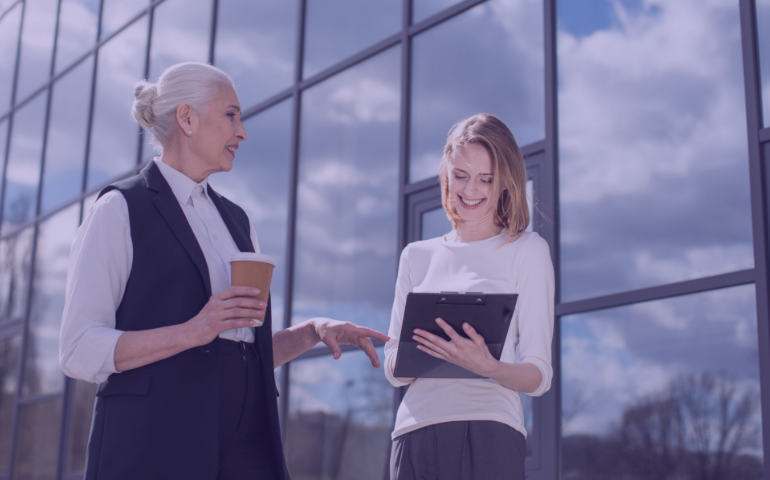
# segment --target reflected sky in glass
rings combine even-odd
[[[103,0],[101,25],[100,40],[106,38],[115,32],[143,10],[147,8],[150,4],[150,0]]]
[[[21,20],[21,16],[22,4],[17,4],[12,11],[6,14],[0,21],[0,115],[4,114],[10,106],[13,83],[18,42],[18,37]]]
[[[21,38],[21,48],[16,97],[17,103],[27,97],[33,92],[43,85],[50,75],[56,21],[57,7],[58,0],[26,0]]]
[[[295,66],[296,36],[298,1],[292,0],[255,2],[250,0],[219,0],[218,5],[215,51],[215,65],[229,74],[233,79],[242,106],[244,110],[289,87],[293,82]]]
[[[211,26],[212,0],[167,0],[155,8],[153,20],[150,59],[150,71],[149,79],[154,82],[165,68],[177,63],[190,61],[206,63],[208,59]]]
[[[758,49],[760,65],[762,100],[763,122],[764,127],[770,126],[770,0],[755,0],[756,7],[757,23]]]
[[[70,247],[79,224],[80,204],[76,203],[40,223],[37,239],[29,329],[25,354],[25,366],[22,382],[22,392],[24,396],[57,393],[63,390],[64,378],[58,359],[59,332],[65,297],[65,288]]]
[[[53,88],[44,166],[41,199],[41,213],[51,210],[78,196],[82,187],[91,89],[93,69],[93,57],[90,57],[53,84]]]
[[[753,267],[746,136],[746,121],[738,1],[722,0],[705,3],[695,0],[684,0],[662,4],[643,4],[636,2],[592,2],[596,21],[573,28],[568,0],[558,2],[559,141],[562,300],[567,301],[749,268]]]
[[[363,2],[359,0],[308,0],[306,9],[303,78],[309,78],[323,70],[355,54],[400,31],[402,24],[402,1]]]
[[[593,312],[561,317],[563,475],[570,478],[592,473],[596,479],[620,478],[631,471],[643,473],[645,468],[654,470],[641,478],[674,478],[674,474],[688,471],[693,466],[685,464],[699,448],[712,454],[718,451],[719,427],[724,427],[731,443],[741,433],[744,438],[731,453],[750,456],[733,460],[744,465],[762,462],[760,429],[758,347],[754,285],[742,286]],[[719,420],[719,394],[723,395],[725,411],[736,417],[726,423]],[[730,469],[728,474],[712,478],[755,478]],[[709,426],[698,439],[694,423],[699,421]],[[640,443],[645,434],[656,448],[648,449]],[[670,452],[672,465],[665,465],[664,451]],[[742,426],[739,421],[740,408],[744,408]],[[654,476],[654,471],[664,472],[666,476]]]
[[[14,415],[15,398],[17,387],[17,375],[20,352],[21,335],[17,335],[0,340],[0,474],[8,473],[11,441],[12,435],[12,426]]]
[[[17,234],[0,241],[0,290],[0,322],[11,320],[19,320],[25,315],[26,311],[27,296],[29,288],[29,277],[31,269],[32,241],[34,229],[29,226]]]
[[[389,457],[393,416],[393,387],[387,382],[381,368],[374,369],[363,352],[347,352],[335,361],[331,355],[291,362],[289,416],[286,446],[287,462],[292,478],[326,478],[368,480],[382,480]],[[380,359],[384,361],[382,349],[377,348]]]
[[[87,52],[95,45],[97,34],[99,6],[99,0],[61,0],[55,68],[57,74]]]
[[[94,407],[97,384],[72,379],[72,400],[69,405],[70,417],[66,457],[66,472],[71,473],[77,473],[84,472],[87,447]]]
[[[32,219],[35,212],[40,172],[47,92],[44,91],[13,114],[13,125],[6,173],[3,210],[2,225],[0,229],[4,234],[9,227],[16,226]]]
[[[100,48],[97,70],[95,100],[89,158],[87,190],[103,184],[121,174],[128,172],[136,166],[140,127],[130,116],[134,86],[144,77],[146,43],[148,24],[147,17],[143,17]]]
[[[20,406],[18,410],[18,430],[14,462],[14,479],[32,480],[56,478],[58,467],[59,438],[62,416],[62,397],[57,398]]]
[[[412,15],[412,23],[415,24],[448,8],[462,1],[463,0],[413,0]]]
[[[277,261],[270,287],[273,325],[273,331],[282,330],[284,318],[284,292],[288,230],[289,175],[291,159],[291,100],[287,100],[245,121],[244,125],[249,136],[247,140],[240,143],[231,171],[219,173],[209,177],[212,188],[243,208],[256,229],[261,252],[271,255]]]
[[[437,175],[441,156],[448,132],[453,124],[476,113],[491,113],[503,120],[512,132],[521,147],[544,138],[544,60],[542,0],[489,0],[414,38],[411,119],[409,182],[415,182]]]
[[[297,217],[297,230],[292,323],[296,323],[314,316],[324,316],[385,330],[389,322],[398,257],[396,253],[400,84],[399,80],[400,49],[396,47],[307,90],[303,94]]]
[[[443,207],[440,207],[435,209],[423,212],[421,220],[421,234],[420,239],[425,240],[442,236],[452,231],[452,226]]]

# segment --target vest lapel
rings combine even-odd
[[[211,289],[210,276],[205,258],[195,236],[179,203],[173,192],[154,161],[150,160],[149,164],[140,173],[145,180],[149,189],[159,193],[154,197],[153,202],[198,269],[206,287],[207,295],[211,296]]]
[[[248,225],[243,225],[243,222],[239,223],[233,214],[233,209],[226,205],[226,201],[216,192],[212,188],[209,183],[208,188],[208,193],[230,233],[238,248],[242,252],[254,252],[255,250],[250,237],[250,233],[248,229]]]

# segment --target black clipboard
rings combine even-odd
[[[409,293],[407,297],[394,374],[395,377],[417,378],[484,378],[463,368],[434,357],[417,349],[418,343],[412,338],[414,329],[419,328],[449,340],[447,336],[435,322],[435,318],[442,318],[461,335],[468,338],[462,327],[463,322],[469,323],[484,339],[492,355],[499,361],[518,297],[518,294],[487,294],[475,292],[442,292],[440,293]]]

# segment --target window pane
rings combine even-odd
[[[7,474],[9,467],[10,448],[17,382],[17,375],[20,351],[21,335],[0,340],[0,474]]]
[[[425,240],[442,236],[452,231],[453,229],[451,224],[443,207],[439,207],[422,213],[421,226],[421,234],[420,239]]]
[[[148,24],[145,16],[100,48],[98,60],[93,125],[92,129],[87,189],[91,189],[133,169],[137,163],[137,150],[139,143],[139,126],[130,116],[134,85],[144,77],[146,44]]]
[[[291,154],[291,101],[286,101],[243,122],[250,138],[240,144],[231,172],[214,175],[211,179],[212,188],[244,208],[256,230],[261,251],[275,257],[276,264],[270,289],[274,331],[283,328],[286,255]]]
[[[399,117],[400,93],[400,48],[394,48],[306,91],[303,98],[298,195],[296,255],[292,321],[296,323],[312,316],[326,316],[384,330],[389,323],[393,299],[393,285],[397,269],[396,237],[397,233]]]
[[[208,61],[212,6],[212,0],[167,0],[155,8],[153,20],[150,59],[150,72],[149,79],[154,82],[164,69],[176,63],[192,61],[204,63]]]
[[[100,40],[108,37],[125,25],[129,21],[150,5],[150,0],[103,0],[101,25]],[[145,29],[145,38],[147,33]]]
[[[241,104],[245,110],[270,96],[288,88],[293,82],[295,66],[297,11],[298,1],[285,1],[259,2],[239,0],[219,0],[218,5],[215,57],[215,64],[229,74],[234,80]]]
[[[18,39],[21,17],[22,4],[18,4],[0,20],[0,115],[4,114],[10,107],[14,75],[16,66]]]
[[[56,23],[57,6],[58,0],[26,0],[21,39],[22,45],[16,96],[17,103],[25,98],[40,87],[50,76],[51,63]]]
[[[501,118],[511,130],[520,146],[544,139],[544,76],[543,11],[542,0],[490,0],[414,38],[411,119],[410,183],[437,175],[443,148],[450,127],[457,121],[480,112],[493,114]]]
[[[412,23],[415,24],[456,4],[461,2],[461,0],[413,0],[413,8],[412,12],[413,16]]]
[[[41,196],[41,213],[55,208],[78,196],[82,190],[84,165],[93,70],[93,56],[89,58],[56,82],[53,87]]]
[[[359,0],[308,0],[307,4],[304,54],[303,77],[308,78],[400,31],[402,19],[402,1],[363,2]]]
[[[646,479],[671,478],[723,478],[764,479],[759,392],[758,345],[754,285],[748,285],[582,314],[561,317],[562,405],[562,453],[564,478],[589,478],[598,480],[624,478]]]
[[[25,315],[31,267],[33,228],[28,227],[17,234],[0,241],[0,285],[0,322],[4,321],[21,319]]]
[[[290,363],[290,401],[286,449],[288,467],[293,479],[311,479],[381,480],[386,472],[390,449],[393,417],[393,390],[380,369],[373,368],[368,358],[361,352],[349,352],[336,361],[330,355]],[[384,359],[382,348],[377,348],[380,359]]]
[[[70,247],[79,223],[80,211],[80,203],[75,203],[41,223],[38,231],[31,307],[25,356],[25,367],[22,384],[22,395],[52,394],[62,391],[64,386],[64,377],[58,362],[58,348],[59,332],[65,297],[65,288]]]
[[[84,472],[87,447],[93,414],[97,384],[87,382],[80,380],[72,380],[72,400],[69,408],[70,422],[68,436],[68,443],[66,468],[68,473],[77,473]]]
[[[756,4],[757,25],[758,37],[758,45],[762,91],[763,123],[765,128],[770,126],[770,0],[755,0]]]
[[[55,65],[57,73],[68,67],[73,62],[89,51],[95,44],[97,35],[99,0],[61,0]]]
[[[724,0],[706,3],[691,0],[633,7],[625,3],[602,3],[603,14],[595,3],[591,22],[570,30],[570,1],[559,1],[558,72],[560,159],[560,204],[562,300],[572,300],[745,269],[753,267],[746,132],[746,119],[738,1]],[[714,41],[714,32],[719,32],[720,41]]]
[[[20,406],[18,416],[18,432],[15,455],[14,480],[40,480],[56,478],[57,470],[62,403],[61,399],[47,401]]]
[[[5,183],[2,224],[1,232],[7,232],[9,228],[20,225],[32,219],[35,212],[40,171],[47,94],[44,92],[14,113]]]

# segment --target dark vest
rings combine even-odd
[[[218,468],[218,436],[220,368],[217,340],[210,344],[190,349],[166,359],[143,367],[112,375],[99,386],[87,456],[86,480],[166,480],[170,479],[215,480]],[[125,331],[137,331],[184,323],[199,312],[211,296],[210,278],[204,255],[175,196],[153,160],[139,174],[106,187],[99,196],[115,188],[122,193],[128,205],[133,251],[133,261],[122,301],[116,313],[116,328]],[[284,479],[288,480],[281,442],[277,403],[272,393],[277,391],[274,380],[270,304],[263,325],[256,329],[256,343],[263,368],[264,390],[271,393],[267,401],[275,471],[284,473]],[[249,219],[241,208],[208,188],[208,192],[240,251],[255,251],[249,236]]]

